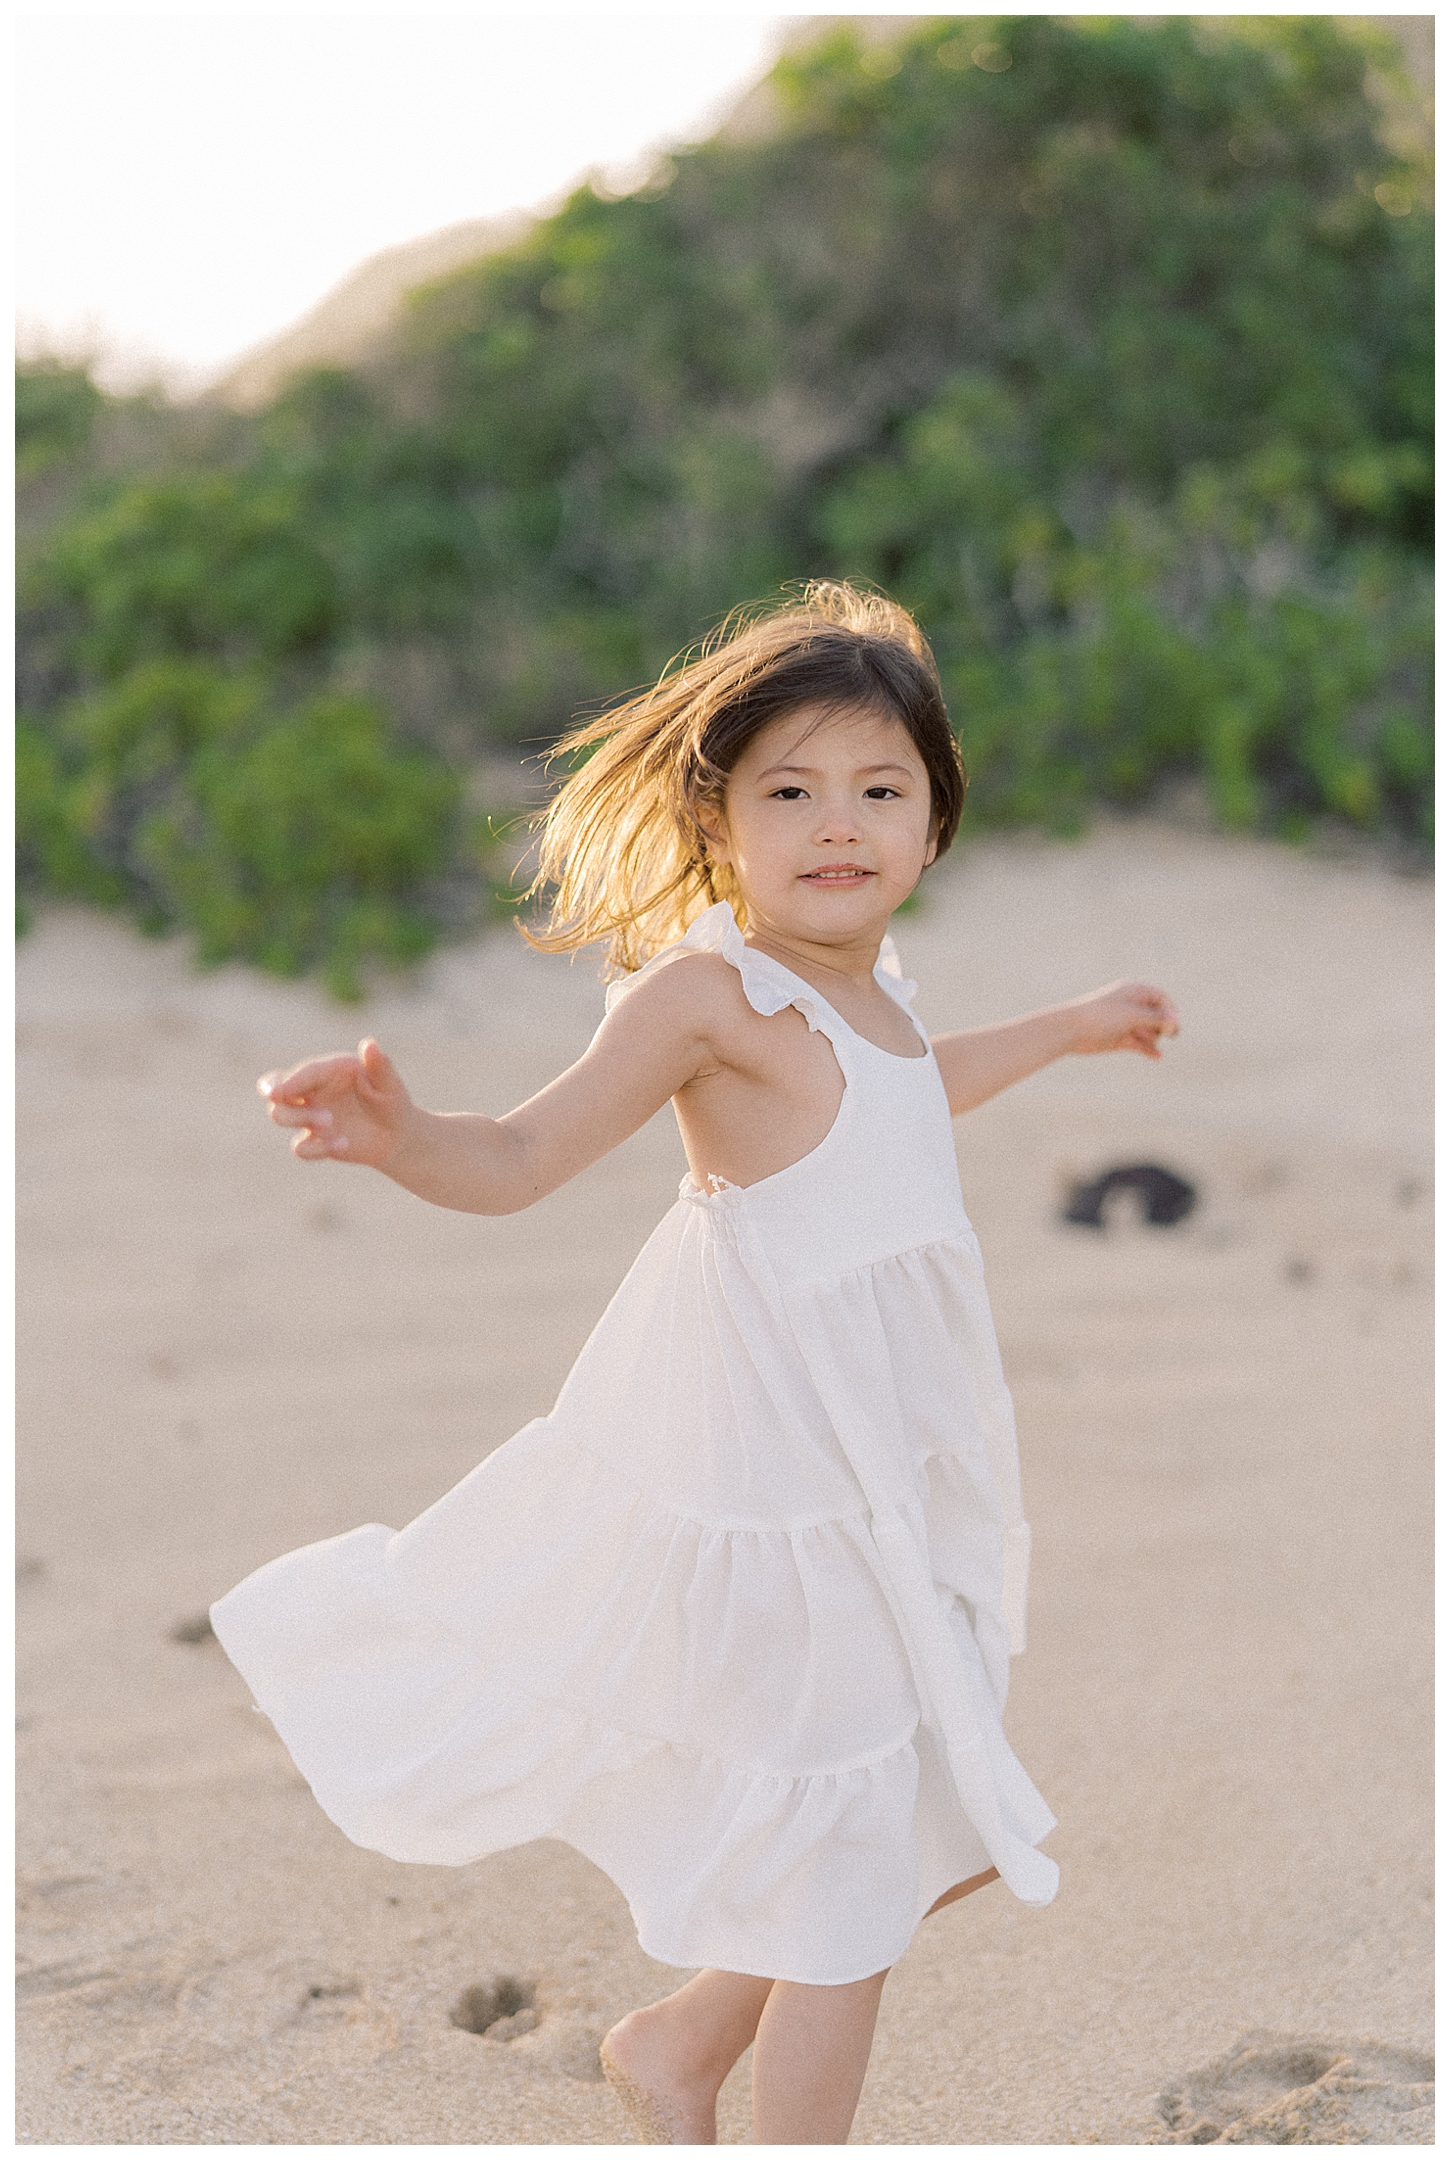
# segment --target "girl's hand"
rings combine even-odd
[[[300,1160],[333,1159],[384,1169],[397,1146],[406,1120],[413,1109],[411,1099],[394,1066],[374,1040],[364,1039],[355,1055],[343,1054],[310,1060],[286,1072],[267,1073],[256,1083],[274,1123],[298,1130],[291,1149]]]
[[[1141,983],[1121,981],[1075,1001],[1065,1008],[1073,1023],[1073,1038],[1069,1047],[1076,1055],[1133,1049],[1150,1058],[1160,1059],[1159,1036],[1176,1036],[1179,1031],[1178,1015],[1170,999],[1160,990]]]

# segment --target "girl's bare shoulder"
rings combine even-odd
[[[746,998],[739,971],[719,953],[683,950],[611,986],[610,1019],[627,1024],[704,1036],[719,1044],[744,1038],[766,1024]]]

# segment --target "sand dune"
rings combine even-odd
[[[1028,1655],[1017,1662],[1008,1733],[1058,1815],[1063,1888],[1052,1908],[1028,1911],[996,1887],[931,1919],[890,1980],[855,2143],[1427,2142],[1429,2138],[1429,888],[1376,868],[1134,823],[1104,826],[1084,843],[983,842],[944,867],[899,939],[931,1025],[987,1019],[1130,972],[1166,983],[1186,1021],[1161,1068],[1132,1058],[1064,1063],[960,1123],[960,1154],[1018,1406],[1035,1560]],[[191,971],[185,951],[84,912],[52,912],[21,945],[20,2138],[33,2143],[621,2143],[626,2133],[593,2059],[605,2024],[680,1978],[641,1955],[619,1894],[575,1853],[546,1841],[460,1871],[403,1868],[352,1848],[326,1821],[196,1616],[247,1570],[280,1550],[370,1520],[401,1524],[543,1407],[679,1177],[678,1145],[666,1118],[527,1216],[494,1222],[445,1215],[360,1172],[294,1164],[251,1093],[258,1070],[376,1031],[428,1102],[502,1109],[585,1044],[601,1006],[597,982],[498,933],[346,1016],[308,987]],[[1152,1230],[1111,1204],[1102,1232],[1059,1221],[1067,1182],[1146,1160],[1190,1179],[1201,1201],[1178,1227]],[[748,2062],[725,2088],[721,2141],[748,2142]]]

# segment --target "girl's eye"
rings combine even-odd
[[[803,788],[793,785],[788,785],[772,792],[772,799],[793,800],[806,798],[806,792]]]
[[[885,784],[881,784],[870,788],[865,791],[868,799],[899,799],[899,791]]]

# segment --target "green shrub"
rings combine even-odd
[[[277,659],[323,646],[339,627],[333,573],[301,524],[295,499],[261,475],[185,470],[128,480],[102,501],[69,519],[25,580],[31,606],[59,605],[75,612],[74,654],[82,669],[102,679],[112,679],[153,655],[195,653]]]
[[[20,480],[33,480],[53,466],[79,457],[88,447],[95,421],[107,401],[84,367],[47,359],[16,369],[16,469]]]
[[[81,826],[82,806],[76,779],[67,777],[53,740],[22,713],[15,728],[17,877],[21,893],[43,889],[113,904],[124,897],[123,881],[98,861],[86,842]]]
[[[243,956],[285,976],[318,966],[335,995],[346,1000],[361,996],[360,970],[371,960],[399,965],[425,954],[437,934],[415,895],[448,865],[459,791],[457,779],[426,753],[389,744],[382,716],[361,700],[322,696],[238,741],[213,740],[190,762],[166,803],[150,813],[138,828],[137,851],[163,900],[198,933],[203,962]]]
[[[438,936],[438,917],[423,904],[427,887],[448,871],[459,849],[459,779],[432,752],[391,740],[383,715],[363,700],[324,693],[289,711],[278,709],[264,677],[227,677],[205,662],[172,660],[147,663],[134,674],[63,709],[53,734],[24,719],[18,728],[18,829],[23,883],[132,907],[150,927],[179,924],[195,932],[203,964],[241,956],[283,975],[318,967],[339,997],[356,998],[368,963],[403,964],[427,951]]]

